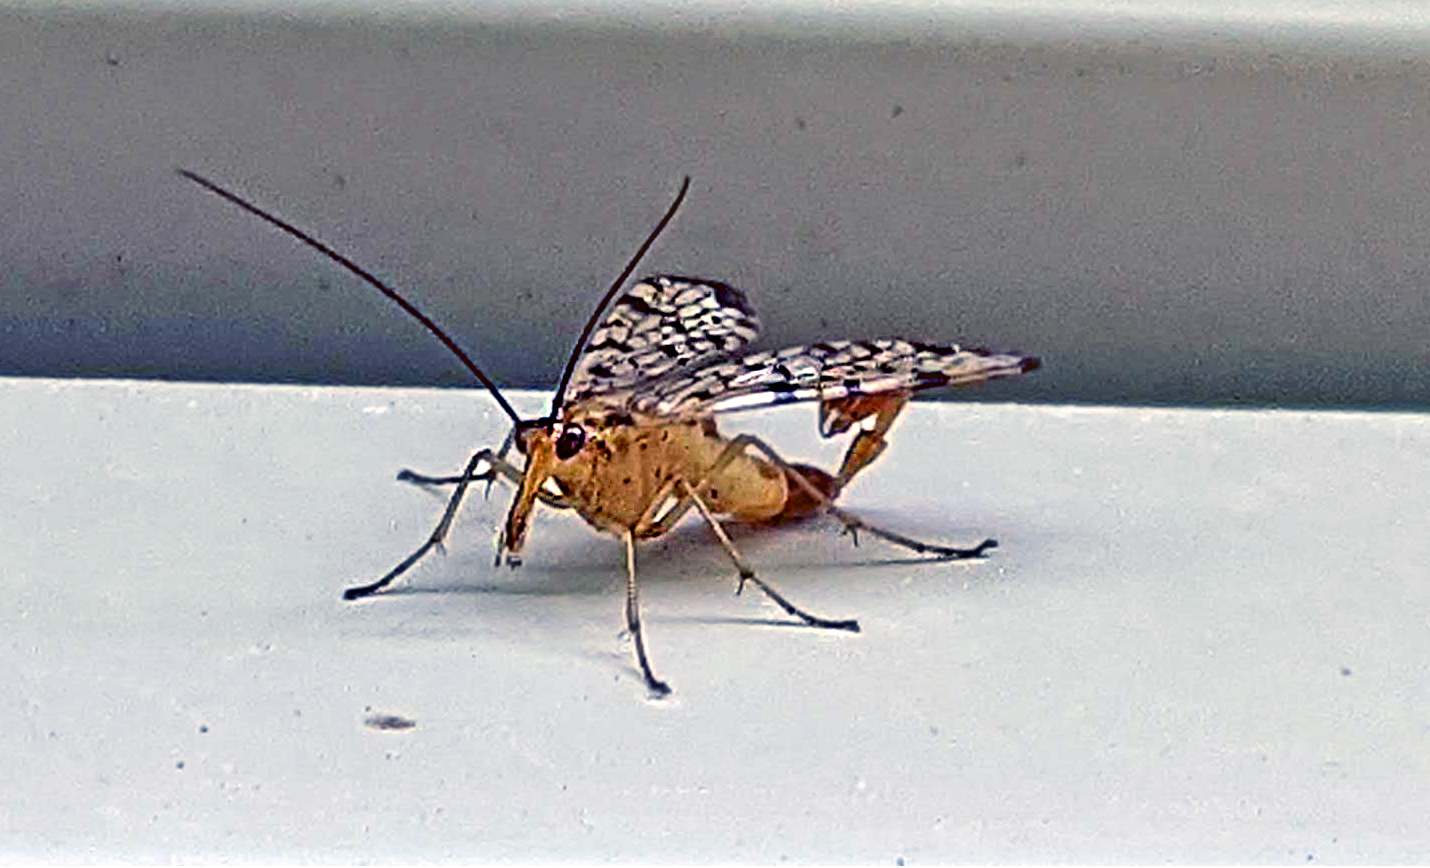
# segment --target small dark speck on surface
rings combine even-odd
[[[800,117],[795,117],[795,124],[798,130],[805,130],[807,126],[806,121]]]
[[[1347,677],[1351,675],[1352,671],[1347,667],[1342,667],[1340,670],[1340,674]]]
[[[210,730],[207,725],[200,725],[198,731],[202,734],[206,733]]]
[[[897,104],[892,107],[891,114],[891,118],[897,118],[904,112],[903,106]]]
[[[415,728],[417,722],[397,715],[385,714],[374,714],[364,719],[364,725],[372,729],[380,731],[402,731]]]
[[[181,770],[185,769],[185,763],[182,759],[176,762],[176,769]]]

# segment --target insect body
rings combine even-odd
[[[433,323],[376,278],[306,234],[197,175],[180,173],[301,239],[389,295],[448,345],[492,392],[516,424],[503,447],[478,451],[459,476],[438,478],[403,471],[398,478],[423,485],[456,485],[443,517],[427,542],[376,582],[346,590],[349,601],[378,593],[444,540],[469,484],[503,477],[518,487],[501,530],[497,560],[517,565],[536,503],[575,511],[592,526],[624,540],[627,571],[626,619],[645,684],[657,695],[670,691],[651,668],[640,623],[635,541],[664,534],[693,509],[706,521],[737,569],[740,589],[750,581],[791,615],[814,627],[858,631],[855,620],[827,620],[802,611],[761,579],[736,550],[721,521],[773,524],[828,511],[853,535],[861,531],[939,559],[975,559],[997,544],[990,538],[968,549],[934,545],[867,524],[832,503],[847,483],[885,450],[887,433],[915,390],[957,386],[1023,373],[1039,366],[1036,358],[895,339],[829,342],[737,357],[732,356],[758,335],[759,319],[743,293],[721,282],[666,275],[644,278],[610,303],[681,201],[685,188],[603,299],[572,354],[547,418],[523,421],[470,359]],[[819,401],[820,434],[829,438],[857,429],[837,473],[789,463],[761,439],[745,434],[727,438],[718,431],[717,415],[728,411],[798,401]],[[507,459],[512,446],[525,457],[520,465]]]

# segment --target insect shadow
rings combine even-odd
[[[822,342],[770,352],[736,355],[759,334],[759,318],[744,293],[724,282],[665,274],[645,277],[622,291],[639,262],[675,214],[690,187],[687,176],[671,205],[603,296],[576,341],[545,417],[524,420],[462,348],[427,316],[374,275],[314,237],[196,173],[179,168],[179,174],[302,241],[386,295],[437,337],[472,373],[514,423],[500,446],[477,451],[458,475],[439,477],[403,470],[398,479],[427,487],[453,489],[442,517],[428,540],[376,581],[346,589],[344,599],[357,600],[379,594],[444,541],[469,487],[503,479],[517,486],[498,539],[496,563],[518,566],[536,505],[574,512],[596,529],[619,537],[625,546],[625,622],[646,687],[657,696],[670,692],[650,666],[641,622],[636,565],[637,541],[668,536],[688,513],[699,515],[737,571],[737,592],[751,583],[803,626],[858,633],[855,619],[823,619],[793,604],[755,572],[737,548],[723,522],[753,525],[782,524],[816,515],[833,515],[856,545],[863,533],[934,560],[979,559],[998,544],[991,538],[967,548],[928,543],[868,523],[833,503],[846,485],[885,450],[887,433],[916,390],[965,385],[1026,373],[1040,366],[1036,357],[895,338]],[[854,433],[836,473],[788,461],[764,440],[749,434],[720,434],[716,418],[727,412],[798,401],[817,401],[822,437]]]

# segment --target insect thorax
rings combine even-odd
[[[715,513],[730,515],[741,521],[761,521],[779,513],[786,499],[787,482],[782,473],[763,459],[740,452],[726,455],[728,442],[719,434],[713,416],[674,418],[636,414],[591,400],[567,411],[565,425],[579,425],[585,432],[585,444],[577,455],[556,464],[552,474],[579,514],[593,525],[618,532],[634,527],[641,536],[662,513],[663,503],[652,509],[653,503],[680,496],[679,479],[693,487],[705,480],[723,456],[725,463],[703,489],[703,499]]]

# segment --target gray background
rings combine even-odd
[[[1375,29],[1170,26],[1135,19],[1096,28],[1074,16],[997,22],[973,17],[885,22],[767,21],[757,26],[711,16],[521,20],[505,14],[379,16],[26,11],[0,12],[0,373],[342,383],[466,384],[470,379],[433,339],[377,294],[259,222],[173,174],[179,165],[210,175],[305,227],[391,281],[468,346],[498,383],[549,387],[595,301],[689,173],[695,180],[685,208],[641,268],[724,279],[748,289],[766,321],[765,345],[895,333],[1038,353],[1045,370],[979,393],[987,398],[1068,402],[1430,407],[1429,55],[1417,34]]]

